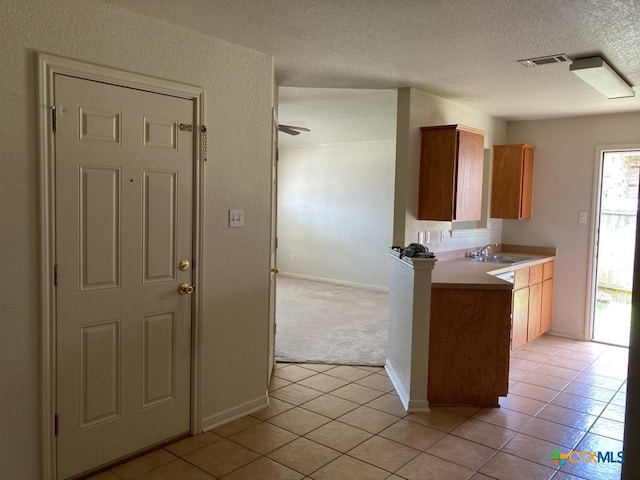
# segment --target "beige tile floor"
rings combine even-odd
[[[278,364],[271,385],[270,407],[206,433],[183,440],[95,476],[93,480],[254,480],[291,479],[337,480],[524,479],[619,479],[620,463],[567,463],[560,469],[549,459],[555,449],[568,454],[571,450],[615,452],[622,450],[626,385],[627,349],[545,336],[512,353],[510,394],[500,401],[501,409],[453,408],[406,414],[383,368],[305,364]]]

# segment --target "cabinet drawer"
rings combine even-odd
[[[529,284],[531,285],[536,284],[542,282],[543,276],[543,264],[541,264],[530,267],[529,272]]]
[[[514,275],[514,289],[517,290],[529,286],[529,268],[523,268],[521,269],[515,270]]]
[[[547,280],[553,278],[554,276],[554,262],[552,261],[543,264],[543,280]]]

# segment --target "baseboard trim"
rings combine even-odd
[[[408,411],[409,401],[409,397],[408,393],[400,380],[393,367],[389,359],[386,359],[384,367],[406,411]]]
[[[391,363],[387,358],[384,367],[404,407],[407,412],[429,412],[430,410],[428,400],[411,400],[410,395],[400,380]]]
[[[245,416],[257,412],[269,406],[269,397],[265,392],[265,395],[227,410],[203,419],[202,424],[202,431],[205,432],[232,421]]]
[[[410,412],[430,412],[429,404],[428,401],[414,401],[410,400],[409,402],[407,411]]]
[[[325,283],[343,286],[358,288],[375,291],[387,293],[389,292],[389,288],[380,286],[347,281],[327,278],[304,275],[280,271],[279,276]]]
[[[588,341],[590,340],[584,336],[586,335],[582,334],[578,334],[567,332],[555,330],[551,329],[547,334],[554,336],[562,337],[577,340],[584,341]]]

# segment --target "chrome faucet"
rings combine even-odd
[[[484,257],[488,256],[487,255],[487,250],[492,246],[498,246],[498,243],[491,243],[486,245],[479,249],[471,255],[475,258]]]

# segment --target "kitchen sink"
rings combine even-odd
[[[498,263],[507,264],[513,264],[533,260],[533,258],[527,257],[504,255],[488,255],[490,256],[470,257],[466,257],[468,260],[476,262]]]

